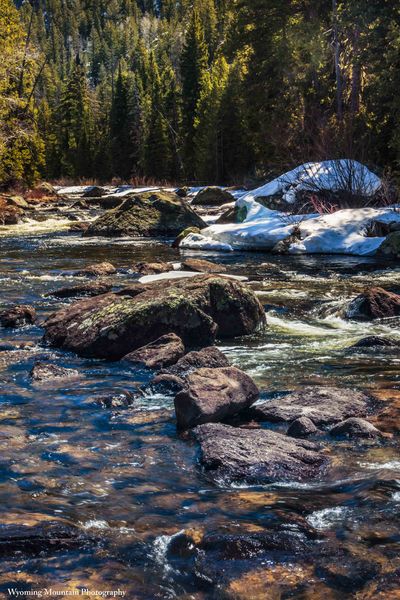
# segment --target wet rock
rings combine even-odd
[[[346,319],[364,320],[368,321],[378,319],[392,317],[400,315],[400,295],[390,292],[378,287],[374,288],[370,288],[358,296],[349,303],[345,310],[344,315]]]
[[[197,351],[192,351],[188,353],[175,364],[171,367],[162,371],[162,374],[172,374],[181,377],[185,377],[190,373],[201,368],[221,368],[231,366],[228,359],[216,346],[210,346]]]
[[[109,409],[116,408],[126,408],[130,406],[135,402],[135,396],[132,392],[126,391],[119,393],[104,394],[97,396],[93,399],[94,402],[103,408]]]
[[[38,555],[44,552],[52,551],[57,552],[62,549],[77,548],[82,547],[89,538],[80,530],[76,527],[57,521],[48,521],[41,524],[32,525],[14,524],[0,524],[0,555],[4,557],[13,557],[15,552],[19,552],[30,555]]]
[[[222,480],[229,483],[236,482],[251,484],[273,483],[283,481],[305,481],[319,477],[328,464],[328,459],[320,451],[319,446],[309,441],[295,439],[269,430],[239,429],[217,423],[208,423],[197,427],[194,432],[201,446],[201,463],[207,472],[217,480]]]
[[[182,270],[187,271],[199,272],[208,273],[220,273],[224,272],[225,268],[223,265],[214,263],[206,260],[198,259],[192,259],[188,258],[190,259],[185,259],[182,263]]]
[[[373,425],[364,419],[352,417],[339,423],[329,431],[331,436],[338,437],[344,436],[351,438],[376,438],[382,435],[380,431]]]
[[[290,422],[305,417],[309,419],[317,426],[324,426],[337,423],[353,416],[362,417],[366,415],[370,404],[370,398],[361,392],[345,388],[310,386],[299,391],[258,405],[251,410],[256,420],[275,422]]]
[[[85,198],[101,198],[101,197],[106,195],[108,192],[106,189],[99,186],[94,186],[92,187],[83,193],[82,197]]]
[[[365,587],[366,583],[376,577],[379,572],[379,566],[371,561],[354,557],[340,556],[338,560],[333,560],[321,566],[317,566],[316,573],[322,578],[329,583],[332,587],[348,593],[360,590]]]
[[[143,276],[159,274],[168,272],[174,269],[170,263],[157,262],[153,263],[148,263],[143,262],[132,265],[132,269],[135,273],[139,273]]]
[[[185,355],[185,348],[181,339],[176,334],[172,333],[161,337],[147,345],[138,349],[123,358],[132,363],[143,366],[150,369],[159,369],[173,365]]]
[[[226,278],[209,275],[176,281],[158,282],[149,285],[144,292],[133,297],[111,293],[78,301],[50,316],[45,323],[45,341],[51,345],[74,351],[83,356],[113,359],[118,359],[166,334],[173,333],[181,337],[185,345],[207,346],[213,343],[217,332],[220,337],[233,337],[249,334],[265,324],[265,313],[254,292],[239,282]]]
[[[195,227],[204,228],[206,225],[202,220],[184,200],[175,194],[167,192],[151,192],[135,195],[126,199],[116,208],[108,211],[92,223],[84,235],[90,236],[95,235],[112,237],[125,235],[130,236],[176,236],[187,227]]]
[[[47,363],[37,362],[32,369],[30,373],[30,377],[33,381],[38,382],[44,382],[55,379],[66,379],[79,376],[79,374],[77,370],[61,367],[53,364]]]
[[[64,287],[54,291],[47,294],[46,293],[46,297],[51,296],[62,299],[67,298],[78,297],[83,296],[87,296],[91,297],[107,293],[112,289],[112,285],[104,282],[97,282],[95,283],[90,283],[78,285],[70,287]]]
[[[117,272],[116,268],[111,263],[107,262],[104,262],[90,265],[81,270],[76,273],[76,275],[81,276],[103,276],[112,275]]]
[[[151,382],[149,388],[155,393],[164,393],[168,395],[173,395],[178,393],[184,388],[185,382],[183,378],[176,375],[166,373],[162,373],[155,376]]]
[[[87,230],[90,224],[90,222],[78,221],[79,222],[74,222],[74,223],[70,225],[69,230],[71,232],[83,232]]]
[[[36,310],[32,306],[28,305],[17,305],[5,310],[0,312],[0,323],[2,327],[9,328],[18,328],[27,325],[33,324],[36,320]]]
[[[400,257],[400,231],[394,231],[388,235],[384,241],[379,248],[377,254],[391,259],[395,259]],[[398,227],[398,221],[397,224]]]
[[[369,336],[361,339],[350,347],[350,349],[357,349],[381,347],[400,347],[400,342],[390,338],[385,338],[377,336]]]
[[[200,234],[201,230],[199,227],[188,227],[184,229],[184,230],[180,232],[172,244],[173,249],[174,248],[179,248],[181,241],[186,238],[189,234],[193,233]]]
[[[0,225],[13,225],[18,224],[23,213],[22,209],[15,206],[9,205],[6,198],[0,196]]]
[[[369,583],[368,587],[357,595],[357,600],[398,600],[400,597],[400,568],[386,573],[374,581]]]
[[[244,372],[234,367],[214,368],[216,369],[203,368],[195,371],[186,378],[184,389],[176,395],[174,403],[177,421],[177,426],[181,429],[188,429],[204,423],[217,422],[236,414],[252,405],[259,398],[259,391],[253,380]]]
[[[228,192],[218,187],[214,187],[210,186],[212,187],[207,187],[200,191],[194,198],[192,202],[192,206],[219,206],[235,201],[234,197]]]
[[[316,434],[318,430],[314,423],[309,418],[305,417],[301,417],[292,422],[288,429],[287,434],[289,436],[297,438],[301,438]]]

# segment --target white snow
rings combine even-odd
[[[204,275],[205,273],[190,271],[171,271],[163,273],[152,275],[144,276],[137,280],[141,283],[151,283],[157,281],[176,279],[191,278],[198,276]],[[244,276],[231,275],[223,273],[219,274],[219,275],[239,281],[248,281],[248,278]]]
[[[381,186],[381,180],[365,166],[355,160],[342,159],[303,164],[243,196],[244,200],[252,200],[258,197],[266,197],[282,193],[285,200],[289,203],[293,203],[296,198],[296,192],[302,190],[328,190],[335,191],[346,188],[367,196],[373,196]]]
[[[204,235],[199,234],[191,233],[180,243],[180,248],[185,249],[203,250],[218,251],[234,251],[230,244],[219,241],[208,236],[208,234]],[[212,228],[208,228],[204,230],[204,232],[208,232]],[[224,227],[222,226],[212,226],[215,227]]]

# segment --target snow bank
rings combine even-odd
[[[165,280],[178,279],[198,277],[205,274],[205,273],[189,271],[171,271],[159,274],[144,276],[138,279],[139,283],[150,283]],[[220,273],[219,275],[235,280],[244,282],[249,280],[244,276],[232,275],[224,273]]]
[[[276,243],[290,236],[296,225],[300,230],[300,239],[289,246],[289,253],[321,253],[328,254],[373,255],[385,239],[384,237],[367,237],[366,230],[372,222],[400,222],[400,213],[394,210],[394,207],[353,209],[344,209],[328,215],[297,215],[289,217],[278,211],[270,210],[253,201],[245,222],[238,224],[213,225],[203,230],[201,235],[190,235],[180,244],[184,248],[204,250],[220,250],[256,249],[271,250]]]
[[[283,199],[292,204],[296,199],[297,192],[301,190],[309,190],[313,191],[322,190],[336,191],[349,188],[354,192],[369,196],[374,195],[381,186],[381,180],[365,166],[355,160],[343,159],[303,164],[243,196],[243,200],[252,202],[255,198],[283,194]]]

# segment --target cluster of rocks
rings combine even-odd
[[[0,194],[0,225],[13,225],[18,224],[25,215],[35,217],[35,212],[38,208],[46,206],[50,207],[58,201],[62,201],[62,197],[58,196],[53,186],[47,183],[43,183],[28,191],[23,196],[4,193]]]

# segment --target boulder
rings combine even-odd
[[[221,206],[228,203],[235,201],[234,197],[227,191],[222,189],[218,187],[211,186],[203,189],[197,193],[192,202],[192,206]]]
[[[17,305],[5,310],[0,312],[0,323],[2,327],[9,328],[18,328],[27,325],[33,324],[36,320],[36,310],[32,306],[28,305]]]
[[[351,301],[345,309],[344,314],[345,318],[350,319],[367,321],[397,316],[400,316],[400,295],[390,292],[378,287],[368,289]]]
[[[135,399],[135,395],[131,392],[127,391],[126,392],[105,394],[102,394],[93,398],[92,400],[101,407],[107,409],[122,408],[126,408],[132,405]]]
[[[7,198],[7,203],[9,206],[13,206],[23,210],[29,209],[30,207],[29,203],[23,198],[19,196],[12,196]]]
[[[92,186],[92,187],[83,193],[82,197],[85,198],[101,198],[101,197],[106,195],[108,192],[105,188],[98,186]]]
[[[217,333],[221,337],[234,337],[252,333],[265,324],[265,313],[254,292],[235,280],[211,275],[200,276],[194,278],[157,282],[145,287],[145,291],[135,296],[110,293],[78,301],[50,316],[45,323],[45,341],[49,344],[76,352],[82,356],[112,359],[118,359],[166,334],[176,333],[187,346],[206,346],[213,343]]]
[[[226,209],[219,217],[215,222],[215,224],[242,223],[245,219],[247,215],[247,206],[239,206],[235,205]]]
[[[132,363],[151,369],[159,369],[173,365],[185,355],[185,348],[181,339],[176,334],[173,333],[162,336],[153,342],[130,353],[123,358]]]
[[[195,428],[194,432],[201,446],[201,463],[205,469],[214,479],[228,483],[237,482],[249,484],[262,484],[286,481],[304,481],[313,480],[321,474],[328,464],[328,458],[319,451],[319,446],[309,441],[295,439],[272,431],[260,429],[240,429],[218,423],[206,423]]]
[[[135,273],[139,273],[143,276],[159,274],[168,272],[174,269],[170,263],[159,262],[149,263],[142,262],[134,264],[131,268]]]
[[[42,382],[55,379],[66,379],[79,376],[79,372],[77,370],[61,367],[53,364],[47,363],[37,362],[32,369],[30,373],[30,378],[34,381],[38,382]]]
[[[117,272],[116,268],[109,262],[101,262],[103,263],[98,263],[88,266],[81,270],[76,272],[76,276],[103,276],[112,275]]]
[[[373,438],[380,437],[382,434],[376,427],[364,419],[360,418],[352,417],[341,422],[334,426],[329,432],[331,436],[338,437],[343,436],[353,438]]]
[[[275,422],[291,422],[305,416],[318,426],[325,426],[337,423],[349,417],[356,416],[366,416],[369,406],[370,398],[363,393],[351,389],[328,387],[310,386],[303,389],[258,405],[251,410],[256,420]]]
[[[199,272],[208,273],[220,273],[224,272],[225,268],[223,265],[211,262],[206,260],[200,259],[193,259],[189,258],[182,261],[182,270],[187,271]]]
[[[80,221],[72,223],[69,227],[69,231],[72,232],[83,232],[87,230],[90,224],[90,222],[89,222]]]
[[[94,283],[90,283],[82,284],[70,287],[64,287],[54,291],[47,294],[46,293],[46,297],[50,296],[62,299],[67,298],[86,296],[91,297],[107,293],[112,289],[112,285],[104,282],[96,282]]]
[[[182,231],[180,232],[172,244],[173,249],[174,248],[179,248],[181,241],[186,238],[189,234],[193,233],[200,234],[201,230],[199,227],[187,227]],[[203,228],[206,225],[204,224]]]
[[[234,367],[213,368],[203,368],[195,371],[187,376],[184,389],[177,394],[174,402],[178,429],[188,429],[204,423],[218,422],[236,414],[252,405],[259,398],[259,391],[253,380],[245,373]]]
[[[310,435],[317,434],[318,430],[314,423],[309,418],[305,417],[301,417],[292,422],[288,428],[287,435],[292,437],[299,438],[307,437]]]
[[[0,225],[14,225],[20,223],[20,218],[23,213],[22,209],[15,206],[9,205],[6,198],[0,197]]]
[[[390,338],[386,338],[377,336],[369,336],[361,339],[350,347],[350,349],[364,349],[380,347],[400,347],[400,342]]]
[[[90,236],[105,236],[109,237],[126,236],[176,236],[184,229],[188,227],[203,228],[207,226],[202,220],[184,200],[175,194],[167,192],[147,192],[149,193],[137,194],[128,198],[114,209],[109,210],[92,223],[83,235]]]
[[[400,258],[400,231],[394,231],[388,235],[384,241],[379,248],[377,254],[386,258],[395,259]]]
[[[202,368],[221,368],[231,366],[225,354],[223,354],[216,346],[210,346],[197,351],[192,351],[186,354],[183,358],[179,359],[175,365],[162,371],[162,374],[172,374],[183,378],[195,370]]]
[[[183,187],[176,189],[175,192],[178,196],[182,198],[187,197],[189,189],[188,187]]]

